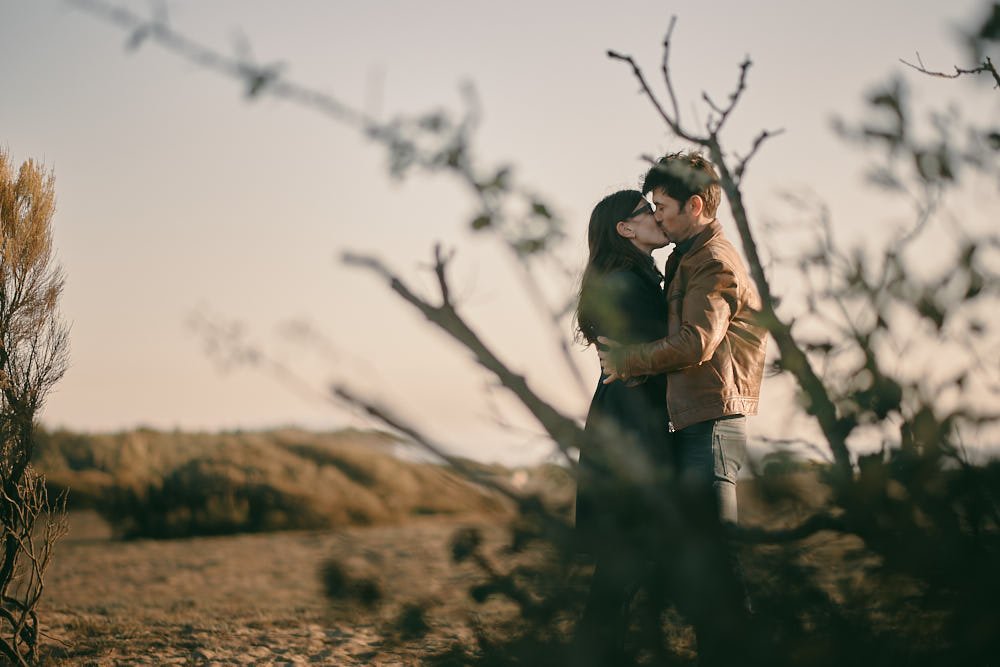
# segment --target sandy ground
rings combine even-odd
[[[452,644],[472,645],[471,618],[488,630],[517,614],[513,604],[492,598],[481,606],[469,599],[468,588],[483,578],[474,565],[451,563],[449,546],[456,529],[474,525],[484,532],[486,553],[497,555],[507,536],[500,519],[424,517],[403,524],[352,528],[334,531],[291,532],[165,540],[113,541],[108,526],[93,512],[71,513],[69,535],[58,544],[48,575],[40,612],[44,641],[42,653],[46,665],[420,665],[422,656],[443,651]],[[321,570],[331,558],[356,579],[368,577],[378,582],[382,602],[370,609],[354,601],[334,601],[325,595]],[[820,564],[833,592],[845,577],[844,552],[853,545],[827,535],[817,535],[805,560]],[[745,495],[750,485],[742,484],[741,521],[746,524],[795,525],[809,508],[789,506],[780,512]],[[398,622],[408,603],[426,608],[427,634],[414,638],[404,636]],[[807,497],[822,498],[813,476],[803,477]],[[692,638],[681,633],[678,647],[688,646]]]
[[[118,542],[110,539],[110,530],[94,513],[81,512],[70,515],[70,533],[58,546],[48,574],[40,615],[44,634],[43,663],[58,665],[278,665],[301,664],[348,665],[416,665],[424,652],[471,639],[463,620],[473,611],[483,619],[512,612],[501,603],[477,607],[465,592],[478,575],[471,565],[456,566],[449,560],[448,542],[457,528],[468,525],[483,526],[489,542],[503,539],[503,529],[472,520],[426,518],[402,525],[347,529],[334,532],[299,532],[195,538],[179,540]],[[322,593],[321,565],[333,557],[350,572],[378,579],[385,603],[369,612],[354,604],[332,602]],[[409,641],[379,634],[409,601],[426,605],[430,633],[422,639]]]

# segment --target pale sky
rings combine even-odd
[[[41,420],[49,426],[99,432],[140,426],[207,430],[295,425],[318,428],[371,424],[350,413],[290,392],[260,372],[240,368],[221,373],[186,322],[199,308],[244,324],[246,333],[322,391],[329,381],[346,382],[396,408],[456,451],[486,460],[523,461],[538,457],[545,443],[529,432],[497,426],[492,402],[513,422],[537,431],[489,387],[489,377],[371,275],[339,264],[345,249],[376,254],[429,295],[434,285],[425,268],[436,240],[459,249],[452,276],[464,313],[507,362],[568,413],[583,418],[590,398],[570,381],[498,244],[466,231],[474,204],[454,183],[437,176],[390,180],[383,151],[352,129],[310,111],[266,96],[248,103],[237,82],[198,68],[151,43],[127,53],[125,33],[58,0],[0,0],[0,141],[16,163],[33,156],[56,173],[55,245],[68,278],[62,309],[71,326],[72,366],[49,400]],[[231,53],[237,33],[245,36],[260,62],[284,62],[284,75],[384,117],[441,107],[458,108],[460,83],[474,83],[485,114],[476,142],[482,164],[514,164],[518,180],[543,194],[566,219],[569,242],[561,255],[576,270],[585,262],[585,224],[594,203],[613,190],[636,186],[647,155],[688,147],[668,135],[625,66],[604,56],[609,48],[633,54],[657,84],[662,38],[670,16],[677,14],[672,68],[686,118],[704,118],[703,89],[724,100],[745,54],[754,60],[745,99],[729,126],[728,147],[744,153],[760,128],[785,128],[752,162],[745,189],[753,217],[773,215],[780,190],[807,188],[832,206],[838,231],[847,241],[900,221],[874,207],[860,177],[866,161],[829,131],[832,115],[860,118],[864,93],[896,72],[907,78],[920,102],[975,94],[970,84],[921,77],[898,63],[918,51],[929,66],[945,69],[965,61],[952,35],[982,4],[971,0],[693,2],[378,1],[167,0],[171,26],[203,43]],[[334,351],[324,358],[291,344],[279,332],[287,320],[306,320],[326,335]],[[788,424],[775,416],[788,393],[766,385],[759,431],[779,435]],[[595,354],[575,348],[588,383],[598,380]],[[146,14],[151,3],[121,1],[120,5]]]

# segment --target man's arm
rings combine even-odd
[[[612,348],[601,359],[605,373],[614,379],[669,372],[705,362],[711,358],[724,337],[738,302],[738,284],[736,272],[724,262],[713,258],[696,268],[689,279],[681,310],[682,324],[678,332],[666,338],[644,344]]]

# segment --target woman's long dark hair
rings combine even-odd
[[[629,217],[643,198],[642,193],[636,190],[621,190],[602,199],[594,208],[590,219],[588,231],[589,258],[582,277],[576,312],[577,331],[587,344],[595,344],[598,333],[595,329],[596,317],[592,310],[595,300],[590,298],[596,280],[616,270],[635,269],[655,282],[660,277],[651,256],[641,251],[629,240],[619,235],[616,228],[617,223]]]

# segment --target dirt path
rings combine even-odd
[[[421,652],[469,637],[462,621],[475,606],[464,592],[477,575],[471,566],[460,567],[448,562],[449,539],[457,527],[476,524],[475,520],[421,519],[403,525],[348,529],[337,532],[280,533],[161,541],[116,542],[98,516],[80,512],[71,517],[71,534],[59,544],[47,578],[41,613],[47,665],[231,665],[235,664],[416,665]],[[330,557],[340,561],[348,571],[377,579],[384,603],[371,612],[356,604],[334,603],[324,596],[320,570]],[[398,616],[406,602],[417,602],[429,607],[426,617],[432,631],[423,639],[406,643],[382,636],[377,632]],[[481,615],[510,613],[501,603],[475,610]],[[502,530],[496,526],[483,526],[490,540],[502,540]]]

